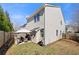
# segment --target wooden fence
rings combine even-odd
[[[0,31],[0,54],[4,54],[2,53],[6,51],[3,51],[7,49],[14,43],[14,36],[13,32],[8,32]]]

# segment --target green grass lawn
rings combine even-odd
[[[54,54],[59,55],[68,55],[66,54],[70,55],[75,54],[79,54],[79,43],[75,42],[75,41],[63,39],[63,40],[58,41],[52,44],[45,46],[41,47],[43,46],[40,46],[37,44],[31,42],[27,42],[20,45],[15,45],[15,44],[10,48],[8,50],[6,54],[11,55],[50,55]]]

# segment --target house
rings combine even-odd
[[[72,33],[79,32],[79,26],[75,25],[67,25],[65,26],[66,28],[66,33]]]
[[[26,29],[32,31],[36,31],[35,34],[35,36],[32,40],[32,42],[37,43],[40,41],[42,41],[44,45],[46,45],[50,43],[54,42],[62,38],[62,34],[65,33],[65,24],[61,9],[60,7],[47,4],[46,4],[42,6],[37,10],[35,11],[37,12],[35,12],[30,16],[26,18],[27,20],[27,25],[25,27]]]

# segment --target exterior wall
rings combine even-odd
[[[40,15],[40,20],[38,22],[34,22],[34,19],[30,19],[31,21],[27,23],[26,27],[25,28],[29,30],[31,30],[35,28],[38,28],[39,26],[39,29],[44,28],[45,32],[43,33],[45,34],[43,39],[45,40],[43,40],[45,45],[46,45],[55,41],[62,38],[62,33],[65,33],[65,23],[64,22],[62,13],[60,8],[58,7],[52,7],[46,6],[45,8],[45,12],[41,17]],[[35,38],[31,40],[36,43],[40,41],[42,39],[40,35],[41,35],[40,32],[39,30],[36,34]],[[58,30],[58,35],[56,35],[56,30]],[[62,20],[62,25],[61,23]]]
[[[39,28],[37,27],[42,28],[44,28],[44,14],[40,16],[39,15],[40,20],[36,22],[34,22],[34,18],[31,18],[33,19],[29,22],[27,24],[25,28],[29,30],[31,30],[35,28]]]
[[[60,8],[56,7],[45,7],[45,45],[46,45],[55,41],[61,38],[62,36],[61,34],[60,36],[60,31],[63,33],[65,31],[65,27],[63,18],[62,13]],[[58,30],[58,36],[56,36],[56,30]],[[62,26],[60,23],[62,20]]]
[[[44,12],[42,16],[41,14],[39,17],[39,21],[35,22],[34,23],[34,18],[29,22],[27,24],[25,28],[28,30],[32,30],[32,29],[40,27],[38,28],[40,29],[44,28]],[[41,36],[40,30],[38,30],[36,34],[35,38],[32,39],[32,42],[37,43],[43,39]]]

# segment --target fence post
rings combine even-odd
[[[3,35],[4,39],[3,43],[5,44],[5,31],[3,31],[3,32],[4,37]]]

